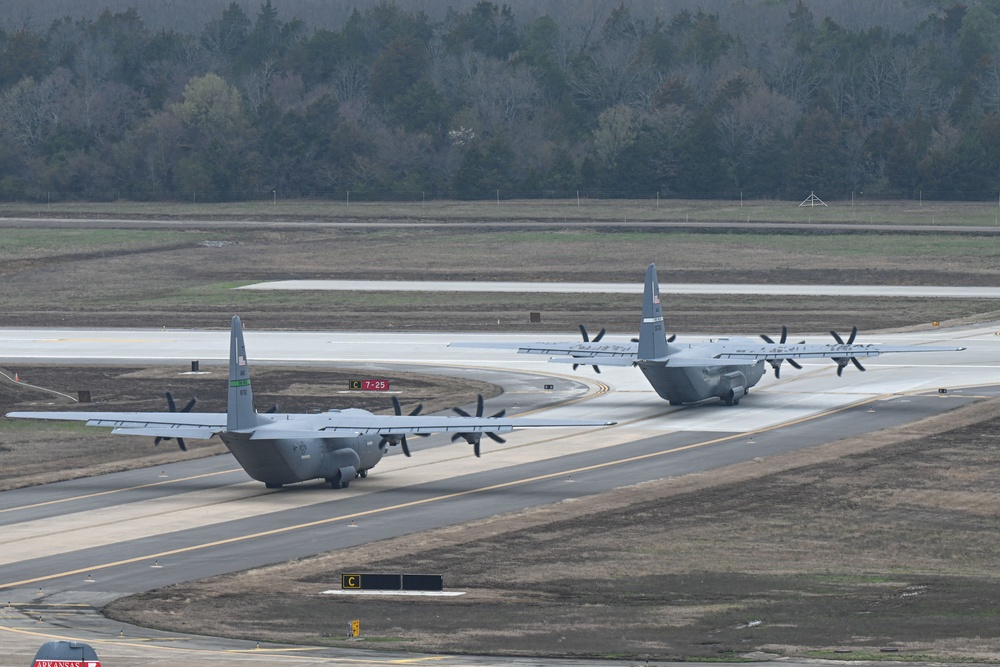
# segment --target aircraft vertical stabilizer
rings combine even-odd
[[[253,405],[253,397],[241,321],[239,316],[234,316],[232,320],[227,420],[227,430],[232,431],[252,428],[258,425],[258,418]]]
[[[668,345],[665,334],[662,309],[660,300],[659,287],[655,264],[650,264],[647,268],[644,290],[642,320],[639,338],[637,359],[641,360],[665,358],[668,354]]]

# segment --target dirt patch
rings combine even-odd
[[[793,656],[879,658],[882,647],[897,649],[894,659],[998,661],[1000,645],[995,633],[1000,582],[995,566],[1000,499],[998,436],[1000,400],[993,400],[884,432],[710,472],[657,481],[587,498],[327,554],[321,557],[164,589],[114,602],[105,612],[120,620],[182,631],[263,640],[358,647],[342,633],[350,619],[361,619],[365,645],[429,652],[675,659],[719,659],[759,652]],[[340,573],[359,569],[397,571],[403,562],[407,571],[444,573],[447,589],[469,592],[455,599],[370,599],[320,595],[317,591],[338,587]]]

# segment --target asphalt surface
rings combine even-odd
[[[989,395],[1000,368],[1000,343],[995,325],[872,337],[858,342],[956,344],[970,348],[965,352],[893,355],[866,361],[867,373],[848,371],[838,379],[831,363],[808,364],[777,381],[770,375],[735,408],[718,403],[674,409],[655,396],[636,369],[607,367],[597,376],[586,366],[571,376],[568,368],[508,351],[445,347],[447,342],[475,338],[466,334],[410,334],[246,332],[250,363],[369,364],[390,369],[409,360],[462,373],[490,372],[508,391],[487,404],[487,412],[504,406],[521,413],[548,405],[545,416],[617,420],[619,425],[591,431],[516,431],[504,446],[488,446],[477,460],[467,445],[433,437],[417,443],[412,460],[394,453],[345,491],[308,483],[273,492],[250,480],[229,455],[1,493],[0,524],[6,546],[0,557],[0,604],[0,636],[23,657],[50,635],[94,639],[121,665],[134,653],[155,659],[177,650],[194,651],[198,660],[231,665],[256,663],[266,651],[268,661],[299,665],[334,656],[336,662],[399,662],[401,655],[309,649],[298,653],[206,638],[170,637],[101,620],[91,609],[119,596],[172,583],[259,566],[629,485],[769,456],[907,422]],[[227,332],[176,331],[40,330],[0,330],[0,359],[120,361],[197,359],[222,362],[228,351]],[[514,664],[524,661],[446,657],[449,664]],[[510,335],[474,337],[491,340],[524,340]]]

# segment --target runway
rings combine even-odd
[[[365,478],[338,492],[313,483],[272,491],[250,480],[229,455],[1,493],[0,518],[6,548],[0,555],[0,602],[10,601],[13,610],[1,615],[0,635],[9,634],[46,605],[98,606],[118,596],[188,580],[255,567],[595,493],[648,480],[660,479],[770,456],[908,422],[994,394],[988,387],[1000,376],[1000,324],[914,333],[862,337],[861,343],[962,345],[966,352],[893,355],[866,360],[867,373],[847,371],[837,379],[833,363],[807,363],[802,371],[786,369],[781,381],[769,375],[735,408],[718,403],[674,409],[656,396],[636,369],[607,367],[598,376],[586,365],[574,374],[567,366],[502,350],[446,347],[448,342],[474,339],[525,340],[524,335],[408,334],[353,332],[261,332],[249,326],[246,335],[250,363],[369,364],[380,368],[447,367],[463,373],[486,369],[499,374],[507,391],[487,404],[487,411],[507,407],[516,415],[556,402],[544,415],[563,418],[617,420],[616,426],[588,431],[515,431],[504,445],[488,445],[477,460],[468,445],[432,437],[415,445],[413,459],[391,454]],[[17,362],[183,362],[223,363],[229,350],[226,331],[0,329],[0,361],[14,369]],[[566,336],[540,336],[547,340],[576,340]],[[607,336],[608,342],[625,342],[627,337]]]

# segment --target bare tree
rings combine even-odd
[[[29,78],[23,79],[5,92],[0,99],[0,131],[4,132],[12,141],[30,150],[34,151],[55,132],[63,117],[66,100],[71,97],[71,88],[69,72],[60,68],[39,82]]]
[[[661,82],[661,77],[643,55],[639,42],[619,39],[601,44],[599,48],[589,53],[584,66],[570,76],[569,83],[575,95],[593,108],[604,109],[621,103],[634,107],[645,107]]]
[[[462,65],[465,76],[464,88],[468,104],[479,117],[483,129],[489,136],[505,132],[511,133],[521,124],[527,121],[536,109],[541,95],[537,83],[531,74],[524,67],[516,67],[470,50],[462,59]]]
[[[789,98],[776,92],[757,79],[747,92],[736,99],[715,118],[726,160],[738,182],[742,180],[741,175],[748,173],[755,161],[776,138],[789,135],[801,115],[800,107]]]
[[[77,89],[67,101],[64,117],[67,125],[78,127],[91,136],[99,143],[106,144],[118,140],[147,111],[146,101],[140,92],[120,83],[114,82],[107,82],[95,86],[89,85],[82,89]]]
[[[339,67],[333,78],[332,85],[338,102],[343,105],[357,101],[367,99],[368,72],[359,60],[349,60]]]
[[[977,80],[979,97],[985,110],[995,114],[1000,114],[1000,60],[1000,53],[992,57],[989,63],[980,73]]]
[[[123,156],[123,161],[130,165],[138,180],[144,183],[154,191],[169,191],[173,168],[183,152],[185,130],[179,118],[171,112],[162,112],[154,115],[128,135],[125,140],[119,147],[119,151]]]
[[[268,95],[271,80],[277,70],[277,58],[268,55],[263,61],[260,66],[244,74],[239,81],[240,88],[250,110],[255,113]]]

